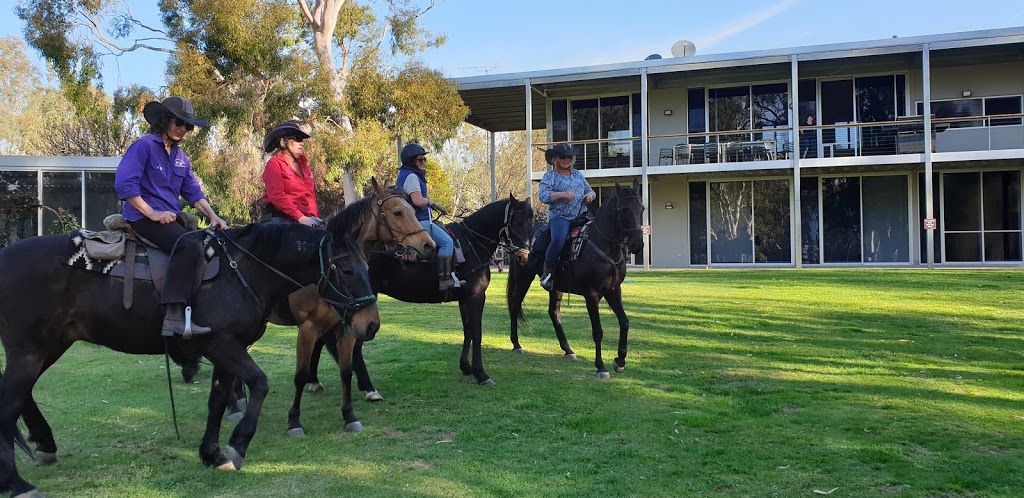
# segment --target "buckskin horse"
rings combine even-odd
[[[482,315],[486,298],[485,293],[490,281],[490,265],[493,253],[500,246],[523,258],[530,252],[526,249],[534,213],[528,200],[519,201],[511,193],[509,198],[493,202],[464,218],[462,222],[447,225],[464,252],[465,261],[456,268],[457,275],[467,283],[448,292],[439,292],[437,285],[437,278],[432,264],[405,264],[388,254],[374,253],[369,258],[371,284],[375,293],[383,293],[402,301],[416,303],[434,303],[458,301],[463,325],[464,338],[459,366],[465,376],[473,375],[479,385],[495,384],[484,370],[481,357]],[[353,355],[353,368],[361,391],[378,395],[367,400],[382,399],[373,386],[362,355],[362,340],[357,338]],[[333,343],[329,338],[333,330],[324,335],[327,350],[337,359],[338,355],[331,347]],[[300,413],[296,411],[293,417],[297,424]],[[312,362],[310,367],[314,372],[318,366]],[[469,357],[472,351],[472,363]]]
[[[6,368],[0,380],[0,491],[10,490],[13,495],[41,496],[36,489],[18,475],[15,465],[13,443],[26,447],[15,424],[20,415],[28,428],[28,439],[37,444],[35,456],[47,464],[56,461],[56,446],[51,429],[33,398],[32,390],[39,377],[76,341],[85,341],[129,354],[175,354],[181,357],[205,356],[213,365],[206,429],[198,450],[202,464],[226,470],[240,469],[255,431],[268,386],[267,378],[246,350],[263,335],[270,316],[280,321],[298,322],[288,299],[298,290],[314,290],[318,301],[331,302],[356,337],[371,338],[379,327],[379,318],[364,256],[352,240],[300,225],[276,225],[264,224],[213,232],[215,251],[223,270],[199,286],[193,308],[201,322],[213,328],[214,333],[185,340],[179,337],[163,338],[160,331],[163,314],[152,282],[136,281],[132,293],[132,306],[126,310],[122,302],[122,280],[65,264],[75,249],[69,234],[26,238],[0,251],[0,271],[5,283],[0,288],[0,338],[6,354]],[[250,390],[251,399],[241,422],[233,429],[226,452],[219,447],[219,429],[234,378],[240,378]]]
[[[598,379],[609,379],[610,375],[603,362],[601,345],[603,334],[599,313],[599,302],[603,297],[617,318],[619,327],[618,355],[613,361],[614,370],[620,373],[625,370],[629,321],[623,308],[621,287],[626,271],[626,252],[636,254],[643,250],[641,219],[644,208],[641,197],[637,194],[638,184],[634,181],[632,188],[616,186],[616,193],[602,203],[591,226],[587,231],[577,259],[566,262],[566,256],[573,244],[567,243],[555,273],[555,287],[549,294],[548,313],[565,357],[575,359],[575,353],[568,344],[561,322],[561,304],[563,293],[567,292],[584,296],[590,319],[595,350],[595,364]],[[514,352],[523,353],[518,340],[518,322],[523,320],[522,303],[534,278],[542,272],[545,243],[541,245],[535,237],[533,251],[525,264],[515,261],[510,264],[506,293],[511,325],[510,338]],[[540,234],[546,225],[540,225],[534,233]]]
[[[436,244],[415,218],[415,212],[407,200],[405,190],[397,187],[386,189],[372,178],[373,194],[358,200],[327,220],[326,225],[328,231],[336,236],[352,235],[367,254],[382,253],[394,258],[406,258],[411,261],[431,258],[436,248]],[[300,436],[305,434],[300,419],[300,408],[303,389],[314,392],[323,390],[316,371],[323,345],[325,329],[300,328],[296,348],[295,395],[290,409],[287,435]],[[325,339],[333,340],[332,347],[340,367],[343,392],[343,413],[346,431],[359,432],[364,428],[351,408],[351,381],[354,350],[357,338],[343,330],[342,335],[330,334]],[[367,393],[368,399],[373,400],[376,393]],[[393,265],[399,263],[393,258]]]

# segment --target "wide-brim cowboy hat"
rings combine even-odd
[[[300,138],[303,140],[312,137],[300,128],[297,124],[290,122],[282,123],[266,134],[264,138],[262,147],[265,152],[272,152],[277,146],[279,139],[286,137],[291,137]]]
[[[148,102],[144,107],[143,111],[144,117],[148,123],[154,126],[168,114],[175,116],[185,122],[198,127],[208,127],[209,123],[207,120],[196,118],[193,104],[188,100],[182,97],[176,96],[172,96],[163,100],[163,102],[155,101]]]
[[[545,156],[546,162],[550,165],[554,166],[554,160],[557,156],[561,155],[570,157],[574,159],[579,154],[575,147],[562,143],[564,144],[558,144],[551,148],[545,151]]]

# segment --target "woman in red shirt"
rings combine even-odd
[[[304,150],[304,140],[311,137],[297,125],[289,121],[277,126],[265,136],[263,143],[264,151],[271,154],[262,176],[266,188],[261,207],[261,221],[280,222],[296,222],[309,226],[318,226],[322,224],[319,215],[315,197],[314,183]]]

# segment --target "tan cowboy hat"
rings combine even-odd
[[[189,124],[199,127],[208,127],[210,123],[206,120],[196,118],[193,105],[190,101],[182,97],[176,96],[165,98],[163,102],[151,101],[144,106],[143,113],[146,121],[152,125],[156,125],[155,121],[159,121],[162,115],[169,114],[174,116]]]

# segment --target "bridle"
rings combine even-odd
[[[642,228],[638,227],[627,228],[623,221],[623,212],[625,209],[621,206],[623,199],[639,201],[642,206],[642,198],[636,194],[632,195],[622,196],[620,194],[615,196],[615,200],[616,204],[614,210],[615,227],[621,234],[621,238],[609,237],[602,232],[595,222],[594,227],[595,231],[605,240],[612,243],[618,250],[619,256],[618,261],[611,261],[595,244],[594,248],[597,249],[601,256],[615,264],[624,261],[629,240],[629,233],[635,231],[642,232]]]
[[[528,248],[517,246],[512,239],[512,224],[516,210],[512,206],[513,202],[510,198],[505,208],[502,228],[498,230],[497,240],[488,237],[470,228],[463,223],[459,223],[458,226],[466,231],[475,238],[490,244],[495,244],[499,247],[512,252],[521,253],[528,256],[530,252]],[[476,248],[476,244],[471,239],[470,247],[481,263],[478,267],[471,269],[469,273],[473,273],[483,267],[490,265],[490,258],[480,258]]]
[[[333,236],[329,233],[325,233],[320,239],[318,245],[319,268],[320,276],[317,282],[317,293],[325,302],[339,309],[341,313],[343,321],[347,322],[349,315],[376,302],[377,296],[373,294],[357,298],[347,287],[341,277],[341,272],[335,263],[339,259],[350,256],[349,252],[333,256]],[[238,264],[227,249],[225,240],[246,255],[279,276],[295,285],[297,289],[305,287],[284,273],[257,257],[229,236],[224,231],[218,231],[213,234],[229,262],[229,266],[233,269],[241,282],[261,308],[264,308],[263,302],[251,287],[238,268]],[[323,293],[328,289],[333,290],[337,295],[341,296],[341,300],[328,299]]]
[[[378,198],[375,202],[377,211],[373,214],[377,221],[378,235],[378,239],[384,243],[385,248],[392,252],[397,257],[401,257],[408,253],[408,248],[404,243],[404,239],[427,231],[422,228],[409,232],[405,232],[394,229],[389,222],[387,216],[387,209],[384,208],[384,203],[395,198],[404,199],[403,195],[391,194],[382,198]],[[380,237],[381,228],[384,229],[391,240],[390,242],[383,242],[387,237]],[[401,235],[400,239],[397,235]]]

